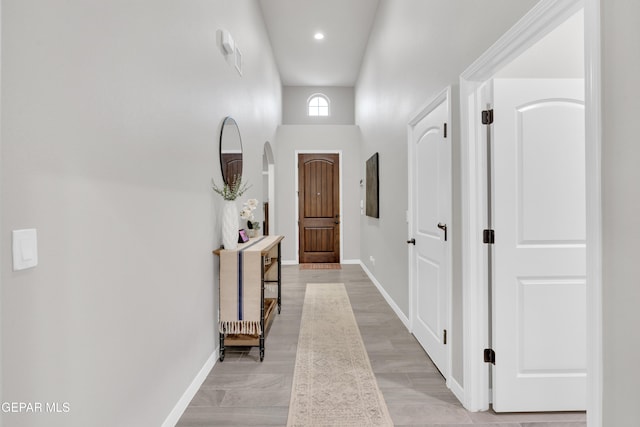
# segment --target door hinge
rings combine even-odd
[[[492,349],[484,349],[484,362],[486,363],[490,363],[495,365],[495,351]]]
[[[483,231],[483,243],[488,244],[494,244],[495,242],[495,234],[494,230],[490,229],[486,229],[484,230]]]
[[[443,330],[443,344],[446,345],[447,343],[447,330],[445,330],[447,329]]]
[[[488,109],[490,110],[483,110],[482,113],[482,124],[486,125],[491,124],[492,124],[494,120],[493,113],[493,109]]]
[[[443,126],[444,138],[447,138],[447,123],[445,122]]]

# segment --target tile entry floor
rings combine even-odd
[[[296,349],[306,283],[344,283],[379,386],[383,394],[395,426],[419,426],[532,427],[586,427],[586,413],[541,413],[497,414],[493,412],[467,412],[446,386],[443,378],[418,343],[401,322],[359,265],[343,265],[341,270],[301,270],[296,266],[283,266],[282,313],[275,318],[266,340],[264,362],[259,362],[258,348],[227,348],[224,362],[218,361],[178,423],[177,427],[216,426],[286,426],[296,354]]]

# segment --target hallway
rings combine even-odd
[[[323,283],[340,282],[345,284],[379,386],[384,396],[395,426],[452,426],[471,425],[489,427],[582,427],[586,426],[584,413],[520,414],[471,413],[466,411],[446,386],[441,376],[417,342],[400,321],[359,265],[343,265],[341,270],[300,270],[298,266],[283,266],[283,294],[282,313],[275,320],[267,337],[264,363],[258,362],[258,348],[241,351],[227,350],[225,361],[217,363],[177,425],[178,427],[255,425],[286,425],[305,285],[311,282]]]

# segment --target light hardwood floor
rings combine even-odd
[[[265,360],[259,363],[258,348],[242,349],[227,348],[225,362],[218,361],[176,426],[183,427],[208,426],[253,426],[286,425],[302,308],[306,283],[344,283],[348,293],[373,369],[395,425],[402,426],[550,427],[586,427],[585,413],[511,414],[498,414],[491,412],[473,413],[466,411],[446,386],[444,380],[421,347],[388,305],[361,267],[356,265],[344,265],[342,270],[301,270],[296,266],[283,266],[282,313],[276,317],[266,340]]]

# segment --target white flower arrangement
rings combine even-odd
[[[258,221],[255,221],[254,215],[254,211],[257,207],[259,203],[257,199],[248,199],[243,205],[242,211],[241,209],[240,213],[240,217],[245,220],[247,220],[248,228],[251,229],[257,230],[261,227]]]
[[[254,218],[253,212],[250,208],[245,206],[240,212],[240,216],[242,219],[249,220],[253,220]]]

